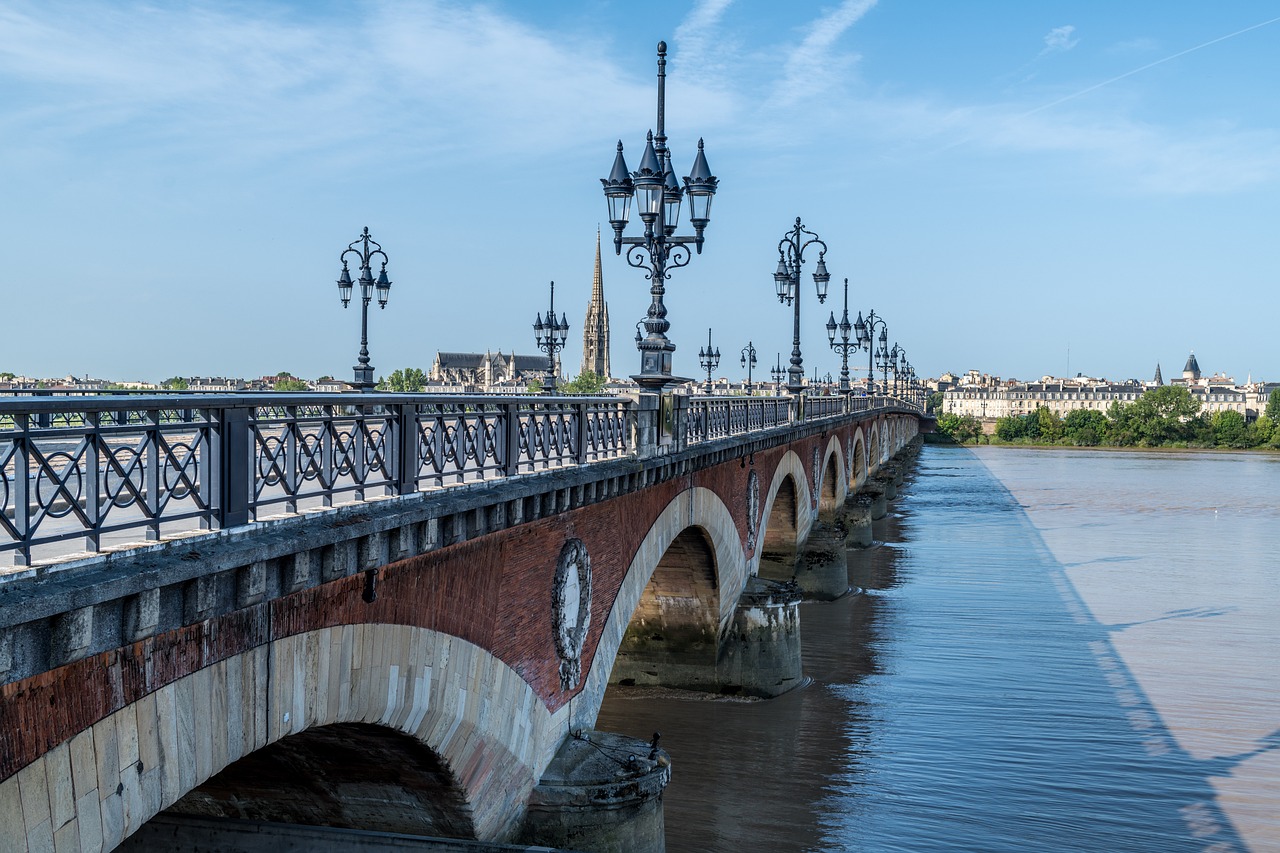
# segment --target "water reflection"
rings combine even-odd
[[[665,799],[669,851],[820,850],[824,851],[1027,850],[1225,851],[1245,849],[1206,776],[1222,771],[1196,762],[1173,735],[1104,626],[1099,625],[1030,521],[1016,499],[969,450],[931,447],[924,450],[915,479],[904,484],[889,516],[873,525],[878,546],[849,554],[850,580],[867,594],[802,606],[805,671],[813,683],[778,699],[755,703],[608,696],[598,726],[643,737],[657,729],[675,760],[673,780]],[[1216,601],[1142,616],[1173,628],[1215,624],[1232,611]],[[1217,759],[1252,766],[1263,743]],[[1109,557],[1077,554],[1076,563]]]

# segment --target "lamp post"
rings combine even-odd
[[[748,396],[752,395],[752,371],[757,363],[757,352],[750,340],[746,347],[742,348],[740,364],[747,370],[747,378],[746,391]]]
[[[892,392],[895,396],[899,393],[900,387],[899,381],[900,369],[900,359],[904,360],[905,351],[900,348],[897,342],[894,342],[893,347],[888,351],[887,367],[893,371],[894,376],[892,388]]]
[[[354,241],[341,253],[342,269],[337,282],[343,307],[347,307],[352,297],[353,283],[349,271],[347,255],[355,255],[360,261],[359,283],[362,314],[361,327],[361,345],[357,363],[354,367],[354,385],[362,392],[374,391],[374,369],[370,362],[368,347],[368,308],[376,289],[376,294],[380,307],[385,309],[388,300],[391,283],[387,276],[386,267],[388,259],[380,245],[370,237],[369,230],[366,226],[361,236]],[[377,257],[381,257],[381,268],[376,283],[371,272],[371,262]]]
[[[718,347],[712,348],[711,328],[709,328],[707,346],[699,350],[699,362],[702,369],[706,371],[707,377],[704,389],[706,394],[711,395],[712,373],[718,366],[720,361],[720,353]]]
[[[798,216],[793,228],[785,234],[779,243],[779,262],[774,276],[777,295],[781,304],[794,305],[793,330],[793,346],[788,373],[788,391],[794,395],[802,394],[804,381],[800,343],[800,307],[799,292],[800,274],[805,250],[814,245],[821,246],[813,277],[819,302],[824,303],[830,276],[825,265],[825,252],[828,246],[816,234],[804,228]]]
[[[785,369],[781,366],[780,357],[780,353],[777,353],[777,364],[770,370],[772,380],[775,386],[780,384],[787,375]]]
[[[848,279],[844,278],[844,301],[841,320],[837,323],[832,311],[826,325],[830,345],[833,350],[840,353],[842,366],[840,375],[839,392],[848,395],[852,390],[850,385],[848,364],[849,352],[859,349],[859,342],[856,336],[851,340],[850,335],[853,328],[848,317]],[[840,336],[840,342],[836,340],[837,330]]]
[[[557,363],[556,354],[565,346],[569,326],[566,315],[562,313],[561,318],[557,321],[554,310],[554,280],[550,284],[550,305],[545,320],[540,312],[533,326],[537,348],[548,355],[548,366],[542,392],[546,394],[554,394],[557,386]]]
[[[658,42],[658,89],[656,134],[650,131],[638,171],[628,172],[620,140],[610,176],[601,180],[608,204],[616,254],[621,255],[623,245],[629,246],[625,255],[629,265],[644,270],[651,283],[651,302],[644,323],[647,335],[636,344],[641,354],[641,373],[631,376],[645,391],[656,392],[682,379],[672,375],[672,354],[676,346],[665,336],[670,327],[663,298],[670,272],[689,263],[691,245],[700,255],[711,204],[718,182],[709,171],[701,138],[691,172],[684,180],[684,189],[677,184],[665,133],[665,91],[666,43]],[[691,236],[675,236],[681,201],[686,194],[690,202],[690,221],[695,233]],[[623,237],[633,196],[645,229],[641,237]]]
[[[880,327],[879,342],[879,348],[887,355],[887,326],[882,318],[877,317],[875,310],[871,310],[865,322],[860,311],[854,326],[855,333],[861,348],[866,348],[868,355],[868,396],[874,395],[875,391],[874,374],[874,365],[880,353],[876,351],[876,327]]]

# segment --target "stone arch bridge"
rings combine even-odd
[[[870,532],[867,518],[894,483],[882,470],[921,430],[916,407],[890,398],[811,398],[802,412],[788,398],[699,398],[464,400],[389,395],[331,399],[271,398],[22,400],[0,403],[0,545],[17,559],[0,577],[0,846],[6,850],[101,850],[172,842],[194,821],[229,818],[592,849],[661,849],[660,793],[670,772],[660,747],[591,731],[607,684],[617,680],[774,696],[799,679],[799,596],[835,597],[847,587],[841,542]],[[591,764],[610,749],[624,756],[602,776]],[[633,846],[610,841],[622,825]]]

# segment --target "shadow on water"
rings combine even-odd
[[[1081,851],[1226,851],[1246,849],[1215,804],[1208,777],[1222,768],[1196,761],[1178,747],[1108,641],[1106,628],[1092,621],[1017,501],[971,452],[959,447],[926,447],[886,518],[873,525],[878,547],[849,552],[850,582],[867,593],[801,607],[805,670],[813,684],[768,702],[731,703],[672,698],[633,698],[611,691],[601,711],[598,728],[643,736],[658,730],[675,763],[665,802],[668,851]]]

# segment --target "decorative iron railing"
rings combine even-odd
[[[0,398],[0,553],[12,552],[18,565],[30,563],[34,548],[82,539],[85,551],[97,551],[122,534],[154,540],[166,532],[192,527],[223,528],[259,520],[273,512],[293,512],[376,495],[393,495],[623,456],[630,452],[630,402],[627,398],[478,397],[389,394],[240,394],[219,396]]]
[[[785,396],[768,397],[756,396],[731,396],[727,397],[691,396],[685,422],[684,442],[688,445],[784,425],[791,422],[792,398]]]
[[[504,477],[625,456],[640,449],[631,446],[635,411],[629,398],[402,394],[337,394],[256,392],[214,395],[0,397],[0,554],[11,553],[16,564],[27,565],[35,558],[67,557],[67,545],[81,539],[84,551],[93,552],[190,530],[234,527],[281,514]],[[782,426],[796,421],[796,401],[790,397],[694,397],[683,397],[677,418],[677,448]],[[802,420],[808,421],[882,408],[918,411],[916,403],[887,397],[804,397]]]

